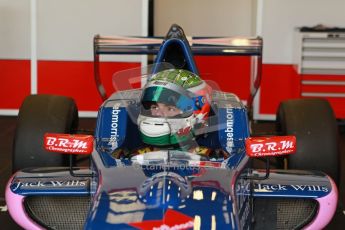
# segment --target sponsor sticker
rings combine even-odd
[[[69,134],[53,133],[46,133],[44,136],[44,147],[46,151],[63,153],[72,154],[90,154],[93,150],[93,136],[89,135],[73,135]]]
[[[11,190],[14,192],[18,190],[24,190],[37,189],[35,190],[42,189],[63,188],[83,188],[88,186],[89,184],[88,180],[40,180],[36,181],[20,180],[15,180],[11,185]]]
[[[281,192],[288,191],[293,191],[312,192],[322,192],[327,193],[330,191],[328,187],[327,186],[319,185],[312,185],[292,184],[263,184],[257,183],[259,184],[255,184],[254,189],[255,192],[273,192],[277,191]]]
[[[221,168],[222,166],[222,162],[218,162],[204,161],[200,161],[198,166],[200,167],[204,167],[217,168]]]
[[[194,220],[193,218],[175,210],[169,209],[167,211],[161,220],[146,220],[142,222],[130,223],[128,224],[138,229],[143,229],[164,230],[173,230],[192,229],[194,226]]]
[[[163,85],[164,86],[168,84],[167,82],[159,81],[154,81],[153,84],[158,85]]]
[[[234,114],[232,109],[231,108],[227,108],[226,111],[226,127],[225,131],[226,135],[226,149],[229,153],[232,152],[232,148],[234,147]]]
[[[114,149],[118,147],[119,133],[118,128],[119,130],[119,115],[121,112],[120,107],[120,103],[115,103],[112,109],[111,118],[111,126],[109,143],[108,144]]]
[[[271,137],[257,137],[247,138],[246,141],[246,151],[248,156],[253,157],[279,156],[295,153],[296,149],[296,137],[294,136],[275,136]]]

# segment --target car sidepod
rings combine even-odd
[[[255,221],[256,227],[261,228],[269,227],[281,229],[322,229],[330,222],[336,210],[338,195],[338,190],[333,180],[328,176],[320,172],[313,171],[291,170],[272,170],[268,179],[260,181],[254,181],[253,187]]]
[[[91,177],[75,177],[71,176],[69,171],[64,168],[58,168],[35,168],[18,171],[9,181],[6,188],[6,201],[10,215],[19,225],[25,229],[82,229],[88,213],[91,202],[91,189],[94,183]],[[75,170],[76,173],[89,173],[89,170]]]

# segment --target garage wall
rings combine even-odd
[[[26,0],[0,0],[0,59],[29,59],[30,55],[30,1]]]
[[[93,38],[95,34],[108,35],[147,35],[147,0],[57,0],[0,0],[0,99],[0,114],[7,115],[15,115],[25,96],[34,93],[56,94],[70,96],[75,99],[80,110],[87,113],[92,110],[94,115],[101,101],[93,81]],[[122,69],[132,68],[140,65],[141,56],[131,57],[123,56],[121,57],[106,57],[101,59],[105,62],[102,72],[105,78],[111,79],[112,73]],[[106,81],[111,88],[111,80]],[[36,17],[36,23],[30,20]],[[37,71],[31,72],[37,66]],[[32,37],[38,39],[32,41]],[[37,63],[33,62],[37,57]]]
[[[110,35],[147,35],[147,8],[148,0],[33,0],[0,0],[0,115],[15,115],[24,97],[34,92],[66,95],[75,98],[81,111],[96,111],[101,102],[93,83],[92,39],[95,34]],[[259,100],[257,114],[268,114],[270,119],[281,99],[297,97],[299,93],[298,89],[299,75],[294,71],[293,60],[294,47],[293,40],[295,28],[301,26],[312,26],[320,23],[330,26],[345,27],[345,0],[216,0],[212,1],[204,0],[153,0],[155,5],[154,17],[155,21],[154,27],[155,35],[163,37],[172,23],[178,23],[183,27],[187,35],[202,36],[232,36],[236,35],[249,36],[258,34],[264,37],[264,52],[263,85],[275,90],[275,95],[265,93]],[[107,84],[111,87],[110,77],[114,71],[140,66],[141,57],[119,56],[115,58],[104,57],[103,77],[109,80]],[[229,68],[225,60],[211,60],[199,59],[205,74],[213,70],[218,71],[220,81],[224,78],[222,70],[226,72]],[[36,3],[34,12],[37,19],[36,32],[37,41],[31,47],[31,4]],[[238,77],[225,85],[233,86],[240,96],[245,95],[243,90],[248,88],[248,81],[240,82]],[[37,52],[37,79],[32,75],[31,48]],[[232,62],[245,68],[248,64],[247,60],[237,60]],[[225,66],[218,66],[223,62]]]
[[[142,35],[142,1],[134,0],[57,0],[38,0],[37,3],[37,51],[39,59],[50,60],[84,60],[89,61],[93,60],[93,46],[92,39],[95,34],[108,35],[122,35],[126,36],[133,35]]]
[[[187,36],[253,36],[255,33],[255,28],[256,8],[256,0],[215,0],[211,1],[203,0],[178,0],[172,1],[162,0],[156,0],[154,7],[154,31],[156,36],[165,36],[171,24],[176,23],[182,26]],[[250,86],[250,59],[246,57],[212,56],[194,57],[202,79],[215,81],[220,89],[237,94],[245,103],[248,98]],[[237,68],[241,66],[244,68]]]
[[[297,27],[306,26],[314,26],[318,24],[322,24],[333,27],[336,26],[341,27],[345,27],[345,13],[344,15],[345,4],[345,0],[264,0],[262,2],[262,31],[260,32],[264,39],[265,44],[264,49],[264,63],[270,63],[289,64],[293,63],[294,41],[294,33]]]
[[[331,27],[345,27],[345,13],[344,15],[345,4],[345,0],[258,0],[259,17],[257,18],[258,34],[262,36],[264,41],[263,69],[262,88],[261,92],[257,98],[254,114],[254,119],[275,119],[275,113],[279,104],[283,100],[301,97],[300,90],[300,76],[297,72],[294,65],[295,41],[296,31],[298,27],[307,26],[311,27],[320,24]]]
[[[166,0],[156,0],[154,3],[154,27],[155,35],[160,36],[164,36],[171,24],[176,23],[182,26],[188,36],[234,36],[238,35],[245,36],[249,36],[253,34],[254,30],[252,21],[255,16],[253,11],[256,0],[215,0],[211,1],[207,0],[176,0],[172,1]]]
[[[92,60],[92,39],[95,34],[114,35],[143,35],[142,19],[143,13],[143,7],[146,1],[130,0],[75,0],[71,1],[67,0],[34,0],[37,5],[36,9],[37,23],[37,54],[39,59],[52,60]],[[31,17],[30,12],[30,0],[0,0],[0,59],[30,59],[30,28],[30,21]]]

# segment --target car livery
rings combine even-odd
[[[266,227],[285,229],[318,229],[327,225],[334,214],[337,203],[337,187],[331,178],[323,173],[316,171],[273,169],[251,169],[251,159],[247,153],[250,149],[246,144],[251,135],[249,126],[248,109],[235,94],[214,89],[212,95],[212,111],[206,128],[201,129],[196,141],[199,145],[214,149],[221,149],[229,154],[228,158],[204,159],[185,151],[173,149],[154,150],[128,159],[114,157],[113,153],[120,148],[134,149],[142,145],[136,122],[140,108],[141,89],[131,89],[114,93],[108,97],[96,74],[96,82],[101,95],[105,100],[98,112],[96,129],[93,138],[93,147],[90,151],[90,167],[63,166],[55,167],[30,167],[19,170],[9,179],[6,189],[6,201],[10,215],[21,227],[28,229],[254,229],[260,226],[261,218],[266,217]],[[99,36],[95,37],[95,54],[109,53],[114,54],[157,54],[156,63],[166,61],[175,64],[180,62],[181,56],[186,69],[199,74],[193,59],[193,54],[222,54],[223,48],[232,48],[236,51],[230,55],[246,55],[261,58],[262,50],[262,42],[260,38],[244,39],[247,45],[237,45],[232,38],[201,38],[198,46],[196,38],[191,47],[180,26],[173,25],[165,39],[148,38],[144,46],[140,37],[134,45],[123,46]],[[70,149],[72,155],[87,146],[81,144],[60,146]],[[283,147],[271,147],[259,152],[264,156],[273,151],[283,154]],[[266,143],[273,143],[277,146],[282,141],[289,141],[289,138],[276,139],[267,137]],[[58,150],[48,135],[46,145],[51,146],[51,150]],[[152,73],[159,71],[158,64],[152,68]],[[295,142],[291,142],[286,148],[295,147]],[[270,212],[264,212],[262,207],[270,208]],[[97,70],[99,64],[97,56],[96,63]]]

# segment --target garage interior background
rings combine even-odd
[[[195,0],[76,0],[72,1],[64,0],[0,0],[0,115],[17,115],[18,109],[26,95],[39,93],[64,95],[73,97],[77,103],[82,117],[95,117],[101,101],[93,81],[93,36],[97,34],[105,35],[146,36],[151,32],[155,36],[164,36],[172,23],[180,23],[188,36],[262,36],[264,40],[263,73],[262,87],[255,101],[254,119],[269,120],[274,119],[277,106],[282,99],[301,97],[301,75],[296,71],[297,60],[294,56],[298,47],[296,40],[298,27],[321,24],[332,27],[345,27],[345,0],[339,0]],[[249,75],[248,66],[251,61],[245,58],[196,57],[201,74],[219,82],[222,90],[231,91],[237,94],[244,100],[249,93]],[[103,57],[102,77],[106,82],[106,87],[111,87],[111,77],[114,72],[124,69],[138,67],[147,61],[145,57],[116,56],[118,57]],[[344,70],[344,74],[326,75],[340,84],[330,89],[339,93],[337,97],[329,97],[338,118],[345,118],[345,80],[340,79],[345,77],[345,52],[343,48],[341,61],[337,63],[337,68]],[[153,27],[149,29],[149,18],[153,19]],[[153,5],[153,10],[149,9]]]

